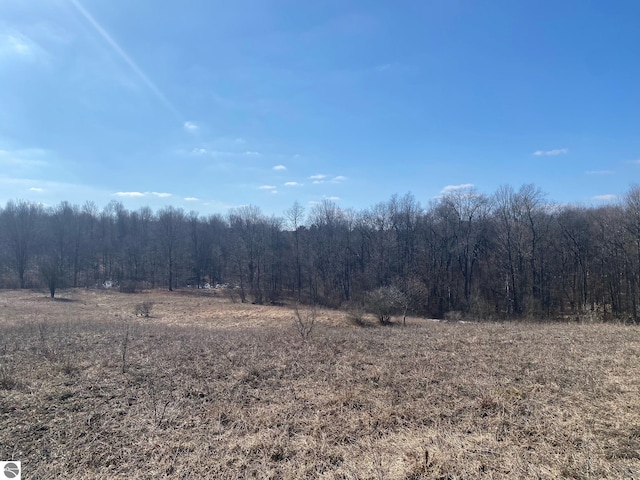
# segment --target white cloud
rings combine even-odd
[[[195,155],[203,155],[207,153],[208,153],[206,149],[202,148],[195,148],[192,150],[192,154]]]
[[[555,156],[563,154],[566,154],[570,151],[566,148],[562,148],[560,149],[554,149],[545,151],[543,150],[538,150],[533,153],[533,155],[538,156]]]
[[[184,129],[189,132],[193,133],[197,132],[199,128],[198,125],[193,122],[189,121],[188,121],[184,123]]]
[[[289,181],[284,183],[285,186],[303,186],[304,184],[297,182],[293,181]]]
[[[13,32],[8,34],[0,35],[0,57],[11,57],[29,60],[34,60],[39,57],[42,57],[45,53],[43,49],[34,41],[28,37],[18,32]]]
[[[455,192],[462,190],[466,190],[470,189],[474,187],[474,184],[468,183],[467,184],[449,185],[445,186],[440,192],[442,194],[447,194]]]
[[[191,202],[200,200],[196,197],[185,197],[184,200],[187,201]]]
[[[165,198],[173,196],[169,193],[155,192],[146,192],[131,191],[127,192],[117,192],[112,195],[124,197],[144,197],[152,195],[161,198]]]
[[[131,192],[117,192],[112,195],[118,196],[125,197],[144,197],[145,193],[133,191]]]
[[[321,184],[325,183],[325,179],[327,178],[327,175],[323,174],[317,174],[309,177],[312,181],[313,184]]]
[[[36,187],[31,187],[30,189],[29,187],[29,191],[36,192],[44,192],[44,189]]]
[[[334,177],[331,182],[338,183],[345,181],[347,178],[347,177],[341,175]]]
[[[601,195],[597,195],[593,197],[592,196],[593,200],[602,201],[612,201],[616,199],[617,199],[617,195],[613,194],[603,194]]]
[[[214,157],[242,157],[240,156],[249,157],[259,157],[263,155],[260,152],[254,151],[236,152],[228,150],[213,150],[207,151],[204,149],[197,149],[192,152],[195,154],[200,154],[200,150],[204,151],[201,153],[208,153]]]
[[[610,170],[594,170],[590,171],[586,171],[585,174],[590,175],[611,175],[615,173],[614,171]]]
[[[16,36],[9,36],[7,40],[8,40],[8,46],[16,53],[22,55],[32,55],[32,49],[27,42],[23,39]]]
[[[340,197],[334,196],[326,196],[325,199],[331,201],[339,201],[340,199]]]
[[[283,165],[277,165],[273,167],[274,172],[275,171],[282,171],[287,170],[287,167]]]
[[[270,185],[264,185],[257,187],[261,190],[263,190],[267,191],[272,194],[276,194],[278,193],[277,188],[276,186]]]

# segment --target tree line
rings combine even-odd
[[[489,196],[472,189],[455,190],[422,206],[412,194],[398,195],[360,211],[340,207],[327,199],[306,209],[297,202],[281,216],[266,216],[257,205],[234,208],[226,214],[203,215],[170,206],[155,212],[146,207],[131,211],[115,200],[100,210],[92,201],[80,206],[63,202],[52,208],[24,200],[9,201],[0,211],[0,288],[49,288],[52,297],[58,287],[96,287],[110,281],[124,288],[199,288],[205,285],[224,285],[242,300],[258,303],[277,302],[285,298],[336,307],[363,302],[377,289],[392,288],[406,299],[405,311],[440,318],[452,313],[480,318],[585,318],[638,320],[640,261],[640,186],[633,184],[620,202],[596,207],[553,204],[535,185],[526,184],[517,190],[505,185]]]

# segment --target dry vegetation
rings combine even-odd
[[[319,311],[311,337],[304,342],[297,329],[293,309],[234,303],[208,292],[158,292],[129,295],[106,291],[60,291],[60,299],[49,300],[44,292],[0,291],[0,460],[23,460],[24,478],[275,478],[380,479],[555,478],[600,479],[640,478],[640,331],[635,327],[607,325],[513,323],[509,324],[439,323],[409,318],[406,326],[358,328],[339,312]],[[149,319],[135,314],[136,304],[154,302]]]

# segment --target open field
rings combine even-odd
[[[291,308],[233,303],[210,292],[155,292],[131,295],[108,291],[59,291],[60,299],[49,300],[43,292],[0,290],[0,460],[23,460],[24,479],[83,478],[230,478],[417,479],[517,478],[640,479],[640,329],[623,325],[441,323],[411,318],[406,326],[360,328],[349,323],[343,312],[319,311],[317,326],[305,344],[295,328]],[[134,306],[146,300],[155,302],[150,319],[133,316]]]

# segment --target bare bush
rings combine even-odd
[[[16,366],[12,363],[0,363],[0,390],[11,390],[15,388],[19,385],[19,381],[16,375]]]
[[[134,281],[126,281],[128,282],[123,282],[119,287],[120,294],[121,293],[125,293],[134,294],[140,292],[141,288],[139,283]]]
[[[362,305],[350,305],[345,309],[347,317],[352,324],[362,327],[367,325],[366,316],[366,311]]]
[[[141,316],[139,317],[149,318],[151,314],[152,309],[154,305],[154,303],[150,301],[146,301],[141,303],[140,303],[135,306],[134,311],[135,316]]]
[[[401,311],[406,311],[407,300],[405,294],[396,287],[392,286],[384,286],[376,289],[367,293],[366,298],[366,306],[378,319],[381,324],[385,325],[390,323],[393,315]]]
[[[298,302],[296,303],[294,308],[295,316],[295,324],[298,332],[303,340],[303,341],[307,341],[310,337],[315,325],[317,316],[317,307],[315,304],[301,309]]]
[[[445,313],[444,318],[445,320],[454,322],[457,321],[462,321],[463,317],[463,313],[460,311],[449,311]]]
[[[123,374],[126,373],[127,361],[127,354],[129,341],[130,331],[130,327],[129,322],[126,322],[125,329],[122,341],[121,348],[121,370]]]
[[[39,266],[40,275],[49,290],[51,299],[55,297],[56,290],[60,282],[61,278],[59,265],[53,257],[47,257],[41,261],[41,263]]]
[[[156,427],[161,428],[166,416],[167,409],[174,400],[173,395],[175,388],[173,385],[165,385],[159,377],[155,374],[150,374],[147,379],[148,383],[148,393],[150,410],[153,412],[153,423]]]

